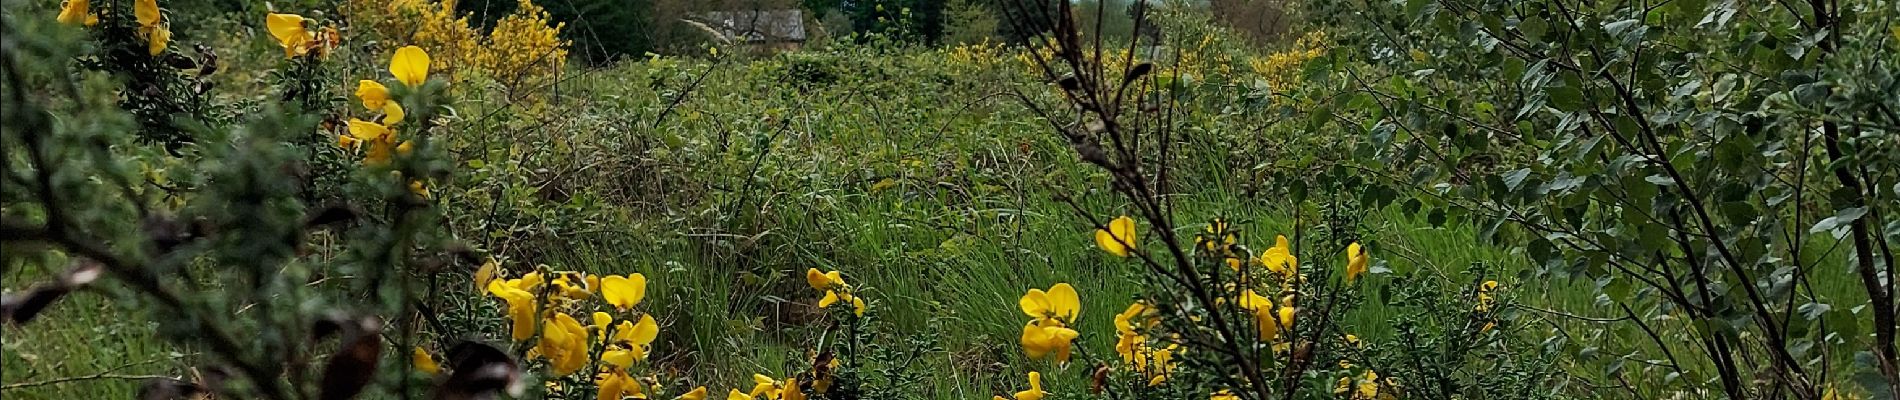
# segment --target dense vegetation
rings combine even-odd
[[[859,399],[1888,399],[1900,392],[1893,251],[1900,229],[1900,4],[1889,0],[1795,3],[1415,0],[1271,2],[957,1],[611,2],[68,0],[62,3],[7,1],[1,11],[0,270],[5,289],[0,395],[10,398]],[[700,12],[739,8],[804,10],[814,34],[796,51],[729,41],[683,21]]]

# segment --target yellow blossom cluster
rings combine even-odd
[[[1146,378],[1149,386],[1163,385],[1176,367],[1173,357],[1182,351],[1180,344],[1171,341],[1164,346],[1150,344],[1151,331],[1159,325],[1159,312],[1146,302],[1138,301],[1129,306],[1124,312],[1115,316],[1114,323],[1117,333],[1116,351],[1131,371]]]
[[[1493,280],[1487,280],[1479,285],[1476,292],[1476,303],[1474,311],[1479,315],[1480,320],[1485,321],[1478,331],[1481,333],[1488,332],[1496,326],[1496,322],[1491,314],[1496,305],[1497,301],[1493,295],[1499,286],[1499,283]]]
[[[395,127],[405,119],[407,114],[400,102],[393,99],[387,86],[375,80],[359,80],[355,94],[364,108],[381,115],[370,120],[351,118],[346,124],[348,133],[338,135],[336,145],[352,153],[363,151],[363,163],[372,166],[386,166],[395,155],[405,155],[413,150],[413,142],[400,138]],[[427,82],[430,60],[428,53],[416,46],[407,46],[397,50],[391,60],[388,70],[399,85],[409,90],[417,90]],[[428,197],[429,192],[426,184],[420,180],[410,180],[409,190],[419,196]],[[278,20],[280,14],[272,14],[273,21]],[[286,50],[295,44],[287,42]]]
[[[551,23],[549,15],[544,9],[528,0],[520,0],[516,12],[499,20],[489,34],[485,51],[478,53],[475,64],[492,77],[506,84],[513,85],[546,83],[533,80],[559,75],[559,71],[564,67],[568,52],[569,43],[557,37],[564,27],[562,23]]]
[[[453,81],[464,81],[472,74],[485,76],[510,85],[544,83],[564,68],[570,42],[558,38],[565,25],[551,22],[548,12],[530,0],[520,0],[514,13],[500,19],[491,31],[485,34],[470,23],[468,15],[456,11],[454,1],[398,0],[383,2],[368,0],[351,0],[349,4],[351,21],[366,27],[383,37],[405,40],[429,50],[443,61],[435,67],[435,71],[448,73]]]
[[[149,55],[156,56],[162,53],[168,47],[171,36],[171,32],[166,24],[162,24],[162,14],[156,0],[136,0],[133,6],[135,18],[138,24],[136,32],[138,38],[146,41]],[[96,26],[99,21],[99,14],[92,9],[90,0],[66,0],[61,5],[61,10],[56,19],[62,23],[71,25]]]
[[[322,30],[313,32],[310,28],[311,20],[296,14],[272,13],[266,16],[266,26],[268,31],[284,49],[287,58],[295,59],[314,54],[321,57],[338,44],[339,36],[334,27],[326,27]]]
[[[567,376],[593,365],[598,372],[594,378],[600,399],[644,398],[657,379],[652,377],[636,378],[631,371],[635,363],[646,360],[659,331],[659,326],[653,315],[635,308],[645,297],[648,283],[642,274],[604,276],[574,271],[552,271],[544,265],[514,278],[499,277],[499,267],[491,262],[477,272],[476,284],[505,304],[510,334],[517,343],[535,343],[526,353],[529,360],[545,360],[553,376]],[[681,397],[696,395],[703,399],[706,391],[702,387]]]
[[[828,308],[835,304],[848,304],[852,306],[853,311],[856,316],[862,317],[866,309],[866,305],[862,298],[855,295],[851,286],[845,282],[840,271],[822,272],[815,268],[807,270],[806,280],[810,287],[825,294],[817,303],[818,308]]]
[[[1081,308],[1078,294],[1074,287],[1066,283],[1057,283],[1046,291],[1042,289],[1031,289],[1019,299],[1020,309],[1033,319],[1024,326],[1020,342],[1029,358],[1038,359],[1052,356],[1057,363],[1067,363],[1071,357],[1072,343],[1080,334],[1071,327],[1075,322]]]
[[[1299,83],[1301,71],[1306,62],[1324,55],[1330,46],[1327,37],[1323,31],[1312,31],[1296,40],[1290,48],[1261,57],[1251,58],[1248,63],[1253,72],[1269,85],[1272,90],[1283,91]]]
[[[1400,388],[1394,378],[1388,377],[1383,378],[1373,370],[1366,369],[1361,377],[1341,377],[1337,382],[1333,390],[1335,395],[1343,399],[1356,400],[1395,400],[1399,397]]]
[[[1048,394],[1042,389],[1040,372],[1032,371],[1027,374],[1029,389],[1017,392],[1013,394],[1013,400],[1041,400]],[[1011,400],[1000,396],[994,396],[992,400]]]
[[[944,51],[944,58],[949,66],[963,70],[978,71],[991,69],[1003,58],[1003,53],[1008,50],[1004,45],[986,40],[982,43],[962,44]]]

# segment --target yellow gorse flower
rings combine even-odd
[[[681,400],[706,400],[709,394],[707,387],[700,386],[678,397]]]
[[[494,279],[502,271],[499,262],[492,258],[489,258],[478,268],[473,277],[475,287],[478,291],[483,290],[487,287],[488,283]]]
[[[1487,280],[1480,284],[1476,293],[1476,302],[1475,311],[1480,312],[1488,312],[1496,302],[1492,294],[1500,284],[1493,280]]]
[[[635,362],[645,360],[650,349],[650,344],[656,339],[660,329],[651,314],[644,314],[638,323],[630,321],[621,321],[618,326],[613,329],[613,334],[610,338],[603,336],[603,340],[607,341],[606,346],[601,355],[601,361],[622,368],[627,368]],[[596,317],[597,323],[600,318]]]
[[[597,399],[602,400],[619,400],[627,397],[644,398],[643,388],[639,381],[629,375],[624,369],[611,367],[609,371],[604,371],[596,376],[595,381],[597,388]]]
[[[628,310],[642,301],[646,292],[647,281],[643,274],[635,273],[627,276],[613,275],[602,278],[600,282],[603,299],[611,305],[622,311]]]
[[[428,54],[419,47],[411,45],[398,49],[392,58],[388,69],[398,81],[411,88],[419,87],[427,80],[430,61]]]
[[[354,95],[359,98],[362,104],[366,109],[373,110],[381,110],[388,104],[390,99],[388,88],[377,81],[371,80],[359,80],[358,86]]]
[[[1079,335],[1078,331],[1061,325],[1051,320],[1037,320],[1028,322],[1024,327],[1020,341],[1029,359],[1040,359],[1053,356],[1058,363],[1067,362],[1071,357],[1072,343]]]
[[[855,315],[862,317],[866,308],[863,299],[855,295],[851,287],[843,279],[840,271],[822,272],[815,268],[809,268],[806,274],[807,284],[815,290],[826,293],[817,303],[818,308],[827,308],[840,302],[846,302],[852,304]]]
[[[1349,283],[1357,281],[1358,277],[1368,271],[1369,267],[1370,259],[1365,249],[1358,242],[1353,242],[1347,247],[1346,254],[1348,261],[1346,272],[1347,279]]]
[[[1210,400],[1239,400],[1239,397],[1234,394],[1231,390],[1223,389],[1210,395]]]
[[[543,323],[543,330],[536,348],[528,355],[548,358],[553,373],[557,376],[565,376],[578,371],[590,361],[588,354],[588,331],[573,317],[565,313],[553,313]]]
[[[142,38],[147,39],[149,55],[155,56],[160,54],[167,48],[171,35],[169,29],[161,24],[161,13],[156,0],[137,0],[134,5],[134,14],[139,26],[137,33]]]
[[[136,0],[134,6],[134,11],[135,17],[141,26],[154,26],[158,24],[160,19],[160,10],[155,0]]]
[[[511,324],[511,336],[516,341],[524,341],[533,336],[539,305],[535,293],[543,282],[539,273],[529,273],[518,279],[496,279],[489,282],[486,289],[488,293],[502,299],[506,305]]]
[[[1229,223],[1224,218],[1214,218],[1204,229],[1203,235],[1197,238],[1202,245],[1204,250],[1209,251],[1213,251],[1227,249],[1236,243],[1237,239],[1237,235],[1232,231]]]
[[[1028,373],[1029,389],[1017,392],[1013,394],[1013,400],[1041,400],[1048,394],[1042,389],[1040,372],[1032,371]],[[1000,400],[1010,400],[996,395],[993,399]]]
[[[1292,326],[1296,312],[1295,308],[1289,305],[1285,305],[1276,307],[1269,298],[1260,295],[1251,288],[1242,293],[1238,303],[1240,307],[1251,312],[1255,320],[1259,337],[1263,340],[1270,341],[1277,339],[1281,330]]]
[[[1099,229],[1095,231],[1094,239],[1098,247],[1111,254],[1120,257],[1128,257],[1131,251],[1138,246],[1134,220],[1127,216],[1121,216],[1112,220],[1107,224],[1106,229]]]
[[[95,26],[98,22],[98,15],[90,10],[90,0],[67,0],[62,3],[61,11],[57,17],[58,21],[65,24],[74,25]]]
[[[1136,372],[1148,378],[1148,386],[1158,386],[1164,383],[1176,368],[1177,364],[1173,362],[1174,353],[1183,351],[1178,344],[1169,344],[1168,346],[1150,351],[1137,352],[1133,361]]]
[[[286,57],[293,58],[307,54],[315,39],[305,25],[306,18],[296,14],[270,13],[266,19],[267,30],[285,50]]]
[[[407,154],[412,148],[412,144],[407,141],[398,142],[394,133],[385,125],[353,118],[347,122],[349,134],[345,137],[340,137],[338,142],[339,146],[352,150],[367,142],[369,147],[364,160],[366,164],[379,166],[386,165],[395,154]]]
[[[1159,312],[1143,301],[1134,302],[1123,312],[1114,316],[1114,323],[1118,333],[1133,334],[1157,325],[1161,322],[1157,319]]]
[[[1248,65],[1273,90],[1277,92],[1286,91],[1295,85],[1302,83],[1301,74],[1305,63],[1324,55],[1328,49],[1327,37],[1323,31],[1314,31],[1306,34],[1295,41],[1291,48],[1262,57],[1249,60]]]
[[[752,378],[755,384],[748,394],[750,396],[776,400],[782,398],[787,387],[786,383],[774,379],[768,376],[760,374],[754,374]]]
[[[1283,235],[1277,235],[1275,245],[1263,251],[1258,259],[1259,263],[1273,273],[1284,276],[1296,271],[1298,266],[1298,258],[1292,254],[1289,240]]]
[[[754,400],[754,397],[738,390],[739,389],[731,389],[726,398],[728,400]]]
[[[435,375],[439,373],[440,369],[439,365],[429,353],[419,345],[412,348],[411,359],[411,363],[416,370],[428,375]]]
[[[1066,326],[1075,321],[1080,311],[1079,296],[1074,288],[1066,283],[1057,283],[1047,291],[1032,288],[1019,299],[1019,308],[1033,319],[1024,325],[1020,341],[1028,357],[1032,359],[1041,359],[1053,355],[1057,362],[1067,362],[1070,358],[1073,340],[1079,336],[1079,332]]]
[[[1073,287],[1066,283],[1059,283],[1046,290],[1032,288],[1019,299],[1019,306],[1025,314],[1040,321],[1054,321],[1060,324],[1073,323],[1080,311],[1079,295]]]
[[[1117,331],[1117,343],[1115,349],[1125,363],[1135,363],[1137,358],[1141,357],[1146,348],[1147,337],[1142,332],[1159,325],[1158,313],[1144,302],[1138,301],[1129,306],[1126,310],[1114,317],[1114,324]]]

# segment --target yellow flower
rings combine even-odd
[[[148,54],[152,56],[156,56],[163,53],[167,48],[172,34],[168,27],[161,26],[155,26],[147,28],[140,28],[142,33],[148,39]]]
[[[565,299],[577,300],[591,298],[594,287],[592,283],[597,282],[597,278],[591,279],[584,273],[570,271],[558,272],[552,283],[558,288],[555,295]],[[402,152],[406,151],[398,149]]]
[[[1067,362],[1070,358],[1072,347],[1072,341],[1079,336],[1079,332],[1061,325],[1053,320],[1045,319],[1028,322],[1025,326],[1020,340],[1027,356],[1032,359],[1041,359],[1053,355],[1056,361],[1060,363]]]
[[[1032,371],[1028,373],[1028,380],[1030,388],[1026,390],[1017,392],[1013,396],[1015,400],[1040,400],[1048,393],[1042,390],[1041,381],[1041,377],[1040,372]]]
[[[411,45],[397,50],[391,61],[389,69],[396,79],[411,88],[418,87],[426,81],[430,62],[429,56],[422,48]]]
[[[700,386],[678,397],[679,400],[705,400],[708,396],[708,390],[705,386]]]
[[[539,273],[529,273],[518,279],[497,279],[489,282],[486,289],[490,294],[505,300],[511,321],[512,337],[517,341],[524,341],[533,335],[539,304],[533,294],[543,282]]]
[[[1134,220],[1127,216],[1121,216],[1109,222],[1106,229],[1096,229],[1094,238],[1097,245],[1105,251],[1119,257],[1128,257],[1131,251],[1138,246]]]
[[[545,320],[542,334],[535,350],[550,361],[552,372],[557,376],[569,375],[581,369],[590,360],[588,356],[588,334],[586,328],[575,318],[565,313],[552,313],[552,317]]]
[[[1046,292],[1040,289],[1030,289],[1019,301],[1019,306],[1024,313],[1039,320],[1052,320],[1064,324],[1071,323],[1076,319],[1080,309],[1079,297],[1075,289],[1067,283],[1057,283]]]
[[[1174,370],[1176,366],[1172,361],[1173,353],[1179,350],[1179,345],[1171,344],[1165,348],[1159,349],[1136,358],[1136,367],[1137,371],[1149,376],[1148,386],[1158,386],[1164,383]]]
[[[382,109],[384,116],[381,122],[386,125],[394,125],[401,122],[405,118],[406,113],[399,103],[389,102]]]
[[[1276,244],[1263,252],[1259,258],[1259,262],[1275,274],[1286,275],[1297,269],[1298,259],[1291,252],[1290,243],[1284,235],[1278,235],[1276,239]]]
[[[352,151],[356,150],[361,141],[348,134],[341,135],[338,135],[337,145],[341,148]],[[478,289],[483,286],[478,285]]]
[[[82,24],[89,27],[98,24],[98,15],[91,12],[89,0],[66,0],[62,5],[61,11],[58,15],[57,20],[62,23],[69,24]]]
[[[809,268],[806,277],[808,285],[819,291],[825,291],[825,296],[816,304],[820,308],[827,308],[841,301],[852,303],[856,315],[862,318],[866,307],[862,299],[854,295],[849,285],[843,280],[839,271],[833,271],[826,273],[821,273],[815,268]]]
[[[1138,334],[1124,332],[1118,334],[1116,347],[1116,351],[1122,358],[1124,362],[1132,363],[1139,355],[1145,345],[1145,337]]]
[[[1203,247],[1208,251],[1213,251],[1226,248],[1233,245],[1236,241],[1236,236],[1230,229],[1229,223],[1224,218],[1215,218],[1204,229],[1205,236],[1200,237],[1199,241],[1203,243]]]
[[[1348,283],[1353,282],[1357,280],[1359,276],[1368,271],[1370,259],[1364,248],[1358,242],[1354,242],[1348,245],[1346,252],[1348,259],[1348,264],[1346,272]]]
[[[159,23],[160,17],[160,10],[157,4],[156,0],[137,0],[134,5],[134,14],[139,24],[144,27],[154,27]]]
[[[347,123],[350,135],[359,141],[370,142],[379,141],[390,134],[386,126],[371,122],[358,119],[351,119]]]
[[[615,329],[611,339],[605,338],[607,345],[601,356],[601,361],[623,368],[630,366],[633,362],[646,359],[650,344],[656,339],[660,329],[651,314],[642,315],[640,322],[622,321]]]
[[[841,276],[841,272],[835,270],[828,273],[824,273],[815,268],[809,268],[806,275],[808,285],[815,290],[824,291],[834,290],[844,288],[846,285]]]
[[[635,273],[627,276],[613,275],[601,279],[601,289],[604,300],[618,309],[624,311],[632,308],[643,300],[647,286],[647,281],[643,274]]]
[[[1277,338],[1279,331],[1283,328],[1291,325],[1294,311],[1292,307],[1277,307],[1277,311],[1270,299],[1257,293],[1249,288],[1241,296],[1239,300],[1239,306],[1252,312],[1256,323],[1259,337],[1263,340],[1271,341]]]
[[[781,399],[784,400],[806,400],[806,396],[800,391],[798,382],[795,377],[787,379],[783,389]]]
[[[474,275],[474,283],[478,291],[487,287],[488,283],[493,280],[500,271],[500,266],[498,262],[492,258],[488,258],[478,269]]]
[[[1377,399],[1380,391],[1380,386],[1378,382],[1379,377],[1377,373],[1371,370],[1367,370],[1358,384],[1354,393],[1354,398]]]
[[[749,393],[749,396],[763,396],[769,399],[779,399],[783,391],[784,385],[780,382],[762,374],[754,374],[753,378],[755,385]]]
[[[428,352],[420,346],[413,347],[411,358],[411,362],[415,369],[429,375],[439,374],[440,368],[438,364]]]
[[[285,50],[287,57],[297,57],[307,53],[314,38],[305,26],[305,18],[294,14],[271,13],[267,17],[267,29]]]
[[[1496,281],[1488,280],[1479,285],[1476,297],[1477,303],[1475,307],[1475,311],[1480,312],[1487,312],[1497,302],[1491,294],[1499,285]]]
[[[1210,396],[1210,400],[1239,400],[1239,397],[1232,393],[1232,391],[1227,389],[1223,389],[1214,393]]]
[[[609,371],[605,371],[596,376],[595,380],[598,389],[597,396],[598,400],[619,400],[627,397],[644,398],[643,389],[638,380],[628,375],[624,369],[613,368]]]
[[[732,389],[727,396],[727,400],[753,400],[754,397],[745,393],[741,392],[737,389]]]
[[[388,104],[390,99],[387,87],[376,81],[372,80],[359,80],[358,87],[355,92],[355,96],[359,98],[366,109],[375,110],[381,110]]]
[[[1114,323],[1118,333],[1129,334],[1135,334],[1139,330],[1153,327],[1159,324],[1157,317],[1159,313],[1143,301],[1134,302],[1123,312],[1114,316]]]
[[[419,197],[424,198],[430,198],[431,194],[426,184],[420,180],[411,180],[408,186],[408,190]]]

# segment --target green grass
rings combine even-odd
[[[128,303],[114,301],[95,291],[83,291],[72,294],[45,310],[38,318],[23,326],[5,326],[0,343],[0,381],[8,387],[0,395],[10,399],[134,398],[144,376],[154,375],[174,376],[189,365],[188,352],[158,339],[155,325],[138,309],[128,309]],[[20,290],[49,275],[42,272],[13,267],[5,276],[6,291]],[[54,381],[70,378],[82,378],[64,382]]]
[[[504,137],[506,144],[458,142],[468,153],[506,159],[515,148],[554,147],[550,156],[520,160],[519,169],[439,191],[452,212],[468,213],[478,190],[544,168],[556,170],[608,161],[561,184],[570,190],[605,193],[585,207],[524,195],[505,203],[531,224],[571,213],[590,219],[586,228],[561,229],[512,245],[528,247],[517,262],[613,274],[640,272],[650,277],[647,308],[656,311],[663,327],[658,353],[663,364],[717,390],[740,385],[756,372],[784,376],[801,363],[819,331],[809,304],[820,297],[801,280],[805,268],[842,269],[872,303],[874,319],[884,331],[928,333],[944,347],[919,362],[937,378],[919,388],[921,399],[987,398],[1021,384],[1018,299],[1026,290],[1068,281],[1082,292],[1081,346],[1098,353],[1113,347],[1111,317],[1144,291],[1137,264],[1105,255],[1090,242],[1091,226],[1056,197],[1072,196],[1090,217],[1105,218],[1127,212],[1123,200],[1107,192],[1101,174],[1079,163],[1048,127],[1008,98],[977,100],[1003,86],[968,77],[936,77],[943,71],[910,71],[935,53],[919,52],[857,61],[896,78],[873,75],[808,91],[780,84],[774,60],[727,65],[665,123],[651,131],[621,132],[622,121],[656,117],[668,93],[647,86],[648,79],[680,79],[677,72],[635,63],[577,78],[582,97],[612,92],[618,100],[596,104],[568,99],[565,125],[550,129],[516,120],[472,120],[457,139]],[[138,305],[82,293],[54,307],[31,326],[5,329],[3,381],[8,385],[113,371],[118,374],[176,374],[191,365],[161,341]],[[1533,276],[1528,261],[1478,237],[1476,229],[1462,223],[1440,228],[1391,210],[1376,210],[1363,220],[1375,256],[1397,272],[1433,276],[1448,287],[1468,283],[1461,274],[1474,262],[1493,266],[1509,297],[1526,305],[1604,318],[1619,317],[1615,309],[1598,305],[1594,282]],[[1195,154],[1219,154],[1185,162],[1188,192],[1175,197],[1177,229],[1191,234],[1209,217],[1226,217],[1247,231],[1246,243],[1263,248],[1275,234],[1292,234],[1291,206],[1280,199],[1240,194],[1231,155],[1218,148],[1194,148]],[[137,381],[103,379],[7,390],[1,396],[27,399],[130,398]],[[1390,336],[1390,323],[1399,313],[1376,295],[1388,278],[1374,275],[1364,288],[1371,296],[1343,322],[1346,328],[1374,341]],[[1838,253],[1827,256],[1815,289],[1836,304],[1859,304],[1863,298]],[[1516,333],[1531,344],[1558,332],[1603,328],[1596,324],[1557,320],[1553,325],[1530,324]],[[1052,390],[1077,392],[1086,385],[1084,372],[1074,368],[1049,377]],[[1214,117],[1193,128],[1210,135],[1238,135],[1242,123]],[[1343,265],[1336,249],[1307,249],[1300,258],[1316,265]],[[1610,326],[1598,342],[1641,343],[1640,331]],[[614,157],[626,151],[668,168],[635,170]],[[19,289],[45,274],[15,270],[5,277],[8,290]],[[469,100],[461,115],[487,115],[506,102]],[[1606,359],[1568,360],[1577,371],[1599,371]],[[626,145],[627,135],[660,142],[651,148]],[[791,122],[777,127],[760,115],[783,115]],[[1252,136],[1217,136],[1219,140],[1269,140]]]

